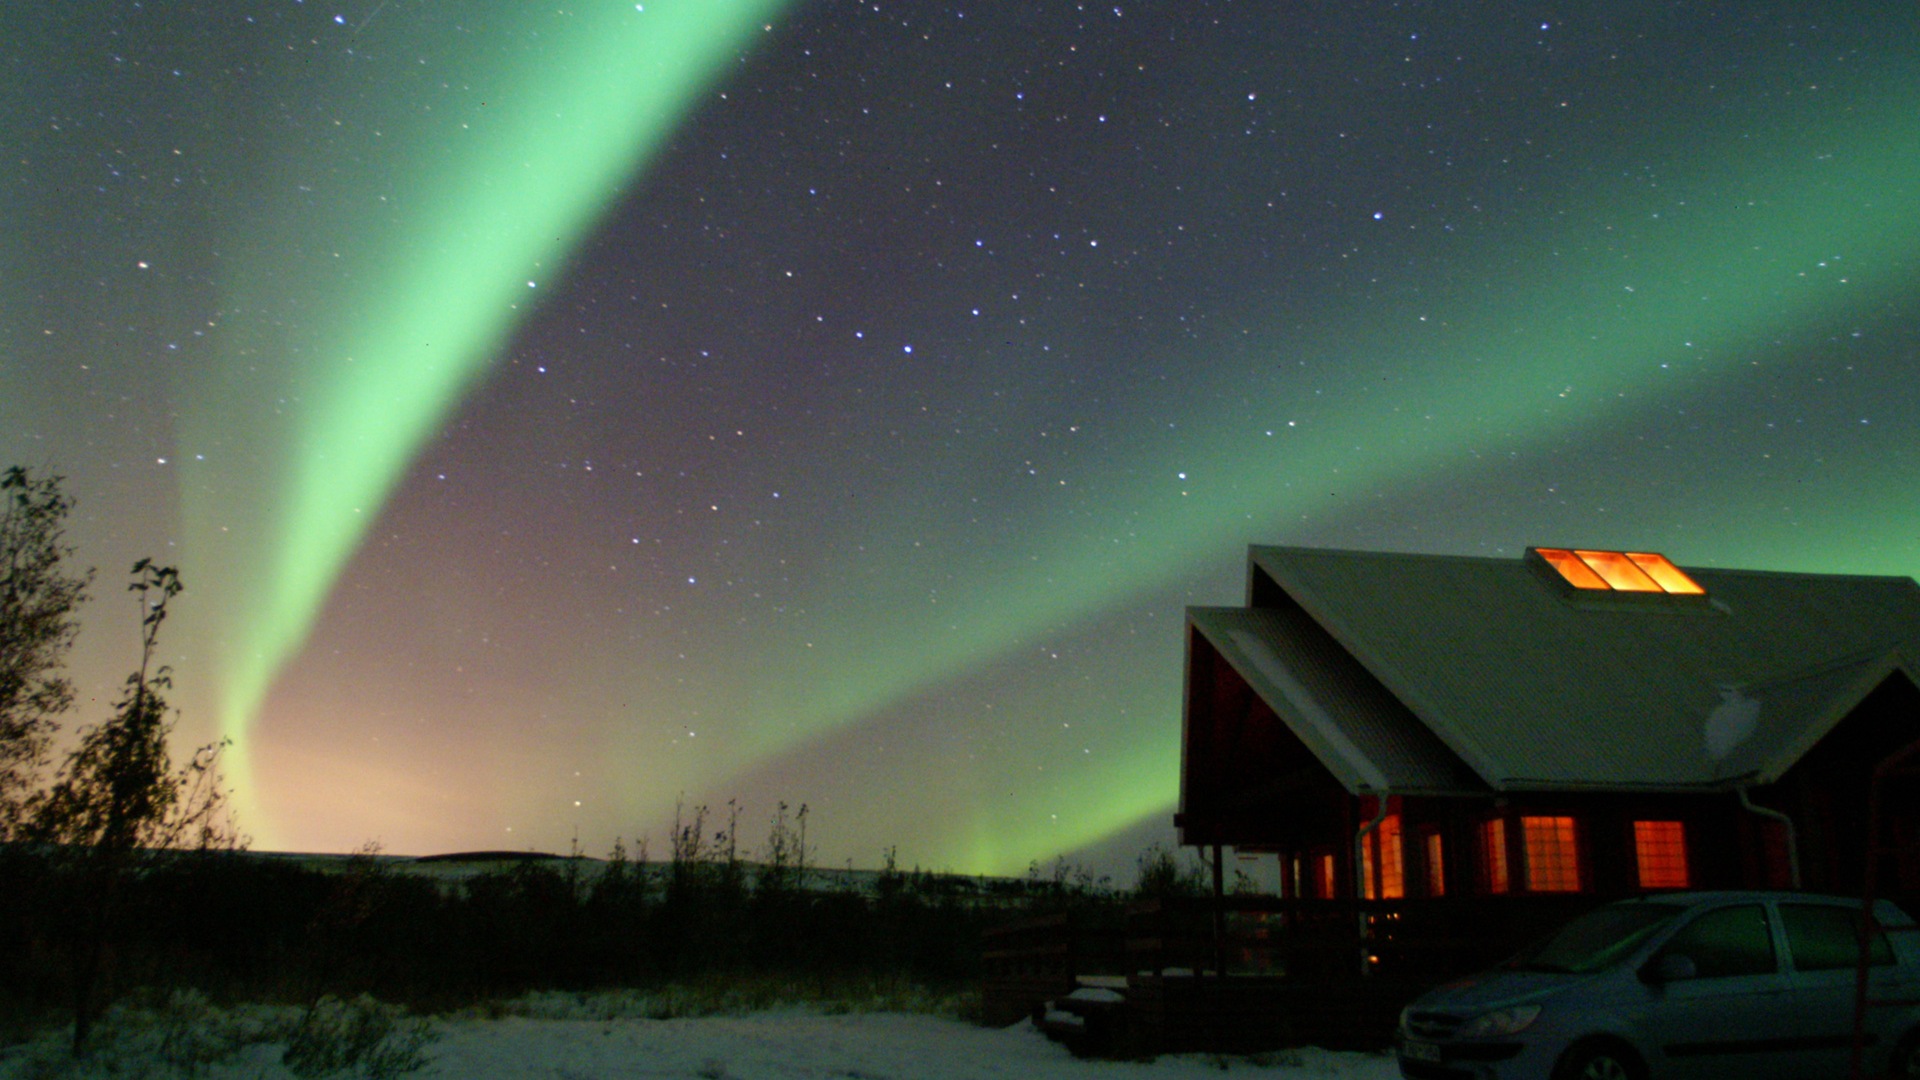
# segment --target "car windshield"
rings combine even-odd
[[[1635,949],[1651,935],[1678,917],[1686,908],[1672,904],[1638,902],[1602,907],[1573,920],[1559,930],[1514,957],[1506,966],[1521,970],[1563,973],[1589,973],[1607,967]]]

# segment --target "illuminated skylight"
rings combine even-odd
[[[1568,584],[1577,589],[1595,592],[1663,593],[1669,595],[1704,596],[1704,589],[1663,555],[1646,552],[1624,552],[1578,549],[1533,548],[1532,550]]]

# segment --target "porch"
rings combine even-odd
[[[986,944],[983,1019],[993,1025],[1028,1018],[1079,1054],[1128,1057],[1187,1051],[1253,1052],[1307,1044],[1338,1048],[1382,1048],[1389,1043],[1399,1008],[1433,985],[1494,963],[1597,901],[1581,896],[1385,900],[1301,899],[1235,894],[1219,898],[1170,898],[1032,919],[990,931]]]

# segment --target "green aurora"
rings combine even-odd
[[[1655,452],[1681,412],[1741,423],[1739,402],[1801,395],[1837,339],[1908,335],[1920,281],[1920,67],[1896,51],[1823,71],[1817,88],[1782,85],[1759,127],[1653,118],[1585,133],[1580,163],[1528,163],[1541,213],[1458,234],[1359,204],[1316,208],[1364,240],[1288,258],[1377,268],[1316,279],[1296,266],[1221,272],[1195,304],[1241,332],[1199,344],[1159,324],[1130,341],[1122,311],[1075,307],[1059,351],[1086,357],[1127,344],[1158,357],[1172,378],[1071,390],[1073,372],[1032,373],[1057,398],[1045,434],[955,435],[952,447],[869,469],[858,504],[811,506],[787,603],[805,620],[672,601],[700,630],[625,630],[647,646],[580,647],[516,708],[564,718],[609,784],[583,840],[665,817],[681,799],[808,798],[809,780],[865,792],[835,843],[863,854],[897,841],[923,863],[1002,873],[1165,821],[1177,793],[1181,604],[1233,602],[1240,551],[1255,541],[1413,547],[1425,539],[1380,526],[1382,517],[1468,518],[1436,543],[1645,545],[1660,536],[1679,562],[1898,575],[1920,570],[1912,506],[1919,425],[1832,418],[1820,457],[1690,473]],[[181,325],[207,310],[205,344],[149,424],[183,460],[164,509],[129,518],[176,521],[188,595],[182,681],[208,683],[247,829],[264,848],[320,843],[269,788],[305,780],[261,749],[269,726],[352,722],[279,700],[304,665],[345,677],[400,647],[369,625],[326,637],[322,622],[366,610],[347,590],[437,446],[515,401],[509,382],[537,361],[524,341],[565,297],[629,296],[663,308],[644,284],[584,280],[623,209],[693,151],[753,162],[766,193],[785,189],[789,147],[827,131],[853,166],[931,201],[922,218],[960,217],[957,198],[847,132],[881,103],[753,81],[768,51],[802,49],[805,27],[897,17],[897,35],[849,48],[867,62],[841,81],[910,93],[888,137],[937,128],[941,95],[973,89],[1001,103],[1045,98],[1040,64],[945,72],[900,42],[940,42],[958,18],[745,0],[675,0],[462,13],[393,0],[332,15],[324,48],[224,44],[206,54],[252,80],[214,97],[201,138],[232,150],[205,220],[165,222],[206,247],[207,283],[143,301]],[[34,291],[59,259],[24,243],[0,248],[0,309],[17,328],[75,321],[97,298]],[[435,560],[442,588],[553,601],[552,624],[589,623],[566,599],[593,593],[586,543],[553,561],[574,568],[518,587],[461,577],[488,563],[457,551]],[[462,777],[416,783],[492,787],[471,798],[504,820],[546,823],[527,843],[557,846],[567,826],[551,784]],[[848,289],[898,318],[977,303],[973,291],[895,294],[869,252],[851,251]],[[23,430],[87,413],[47,382],[0,366],[0,419]],[[758,247],[724,300],[774,321],[777,268],[806,260]],[[727,129],[718,104],[784,94],[820,111],[787,128]],[[777,336],[757,370],[766,401],[804,397],[797,338]],[[696,402],[635,398],[624,420],[672,445]],[[1577,470],[1611,512],[1510,505]],[[1011,329],[961,341],[943,360],[962,372],[1017,365],[989,343],[1038,331]],[[796,471],[833,472],[825,416],[807,420]],[[750,229],[699,223],[663,277],[703,270],[695,237]],[[882,209],[845,209],[817,243],[835,251]],[[693,365],[693,348],[644,339],[632,354]],[[1047,132],[1088,110],[1059,99],[1033,108]],[[27,91],[6,92],[9,124],[40,124]],[[1024,163],[1002,173],[955,153],[1010,190],[1039,174]],[[83,339],[93,350],[118,346],[103,326],[152,316],[131,306]],[[18,330],[9,353],[73,359]],[[1221,160],[1171,165],[1252,183]],[[934,226],[886,242],[938,251]],[[45,197],[42,216],[69,215],[79,196]],[[451,757],[507,736],[476,729]],[[329,659],[355,633],[372,651]],[[988,51],[1018,53],[1021,23]],[[1154,44],[1115,71],[1160,63]],[[701,717],[698,753],[676,739]],[[666,657],[693,654],[683,679]]]
[[[563,277],[569,254],[735,57],[780,9],[779,0],[710,4],[692,0],[657,0],[649,6],[590,5],[564,12],[546,8],[491,15],[463,41],[453,27],[373,20],[363,50],[396,53],[421,45],[384,40],[386,30],[434,40],[426,73],[391,63],[334,76],[352,85],[305,87],[305,94],[358,97],[351,119],[312,144],[275,146],[277,171],[328,177],[325,190],[282,187],[232,239],[224,346],[192,400],[183,443],[238,448],[211,480],[183,490],[190,578],[214,584],[215,602],[231,619],[219,664],[221,729],[237,746],[230,765],[237,791],[249,792],[248,732],[279,671],[300,650],[337,577],[416,453],[486,372],[522,316],[538,304],[538,287]],[[251,414],[235,417],[233,387],[250,385]],[[284,271],[286,251],[331,255]],[[276,368],[270,358],[292,356],[307,362]]]
[[[1213,435],[1179,477],[1145,462],[1088,461],[1066,473],[1067,486],[1094,492],[1082,513],[1045,519],[1028,542],[930,564],[889,566],[869,574],[862,589],[812,597],[847,635],[827,651],[780,639],[750,666],[765,671],[731,712],[749,723],[743,767],[889,709],[982,667],[1058,627],[1087,626],[1256,539],[1284,536],[1328,506],[1328,490],[1387,492],[1439,485],[1483,448],[1519,449],[1631,425],[1636,415],[1795,362],[1797,328],[1876,325],[1894,300],[1920,287],[1920,109],[1920,86],[1910,73],[1875,72],[1857,81],[1877,94],[1846,131],[1804,122],[1758,163],[1742,142],[1670,147],[1652,157],[1708,156],[1685,192],[1563,194],[1578,209],[1521,248],[1481,251],[1454,283],[1430,283],[1417,301],[1390,300],[1328,313],[1308,335],[1276,328],[1272,336],[1325,371],[1386,368],[1397,374],[1377,387],[1345,385],[1328,406],[1301,412],[1286,400],[1245,403],[1185,423]],[[1171,813],[1177,786],[1178,728],[1169,719],[1151,740],[1133,740],[1094,773],[975,802],[978,815],[940,849],[965,851],[958,865],[1006,872]],[[1882,479],[1842,496],[1853,508],[1833,515],[1858,542],[1809,564],[1803,542],[1771,535],[1763,515],[1714,540],[1716,562],[1848,573],[1911,574],[1920,563],[1920,540],[1897,507],[1916,493]],[[1114,693],[1135,715],[1177,718],[1181,706],[1157,672],[1112,671]],[[918,583],[945,571],[974,585],[923,619]],[[943,511],[933,502],[886,511],[888,519],[937,520]],[[1616,524],[1577,542],[1632,546],[1635,534]],[[1124,544],[1105,539],[1087,521],[1135,523]],[[1070,827],[1032,826],[1061,804],[1079,810]],[[1870,457],[1847,467],[1878,478],[1886,462]],[[1301,427],[1275,429],[1271,416],[1302,415]],[[1233,399],[1232,387],[1201,387],[1197,396]],[[1735,505],[1764,498],[1730,491],[1720,496]],[[1877,485],[1876,503],[1857,500]],[[1047,567],[1040,580],[1023,563]]]

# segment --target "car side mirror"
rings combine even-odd
[[[1642,971],[1642,978],[1646,981],[1658,984],[1691,979],[1698,977],[1697,963],[1689,956],[1681,953],[1665,953],[1656,958],[1654,962]]]

